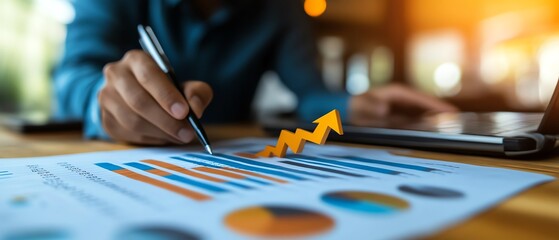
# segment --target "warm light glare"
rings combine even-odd
[[[459,66],[455,63],[444,63],[437,67],[434,74],[434,79],[435,83],[442,93],[446,95],[451,94],[455,94],[456,88],[459,87],[461,78],[461,70]]]
[[[384,46],[379,46],[374,49],[371,55],[371,67],[370,65],[371,82],[377,85],[381,85],[391,80],[393,75],[394,61],[394,57],[392,51],[388,47]]]
[[[358,73],[354,73],[349,76],[347,84],[347,90],[350,94],[354,95],[358,95],[363,93],[366,92],[369,87],[369,81],[368,77],[364,74]]]
[[[413,37],[410,46],[410,73],[414,86],[425,92],[442,96],[450,96],[458,94],[461,87],[455,82],[460,81],[461,75],[460,67],[464,61],[465,44],[463,36],[457,30],[451,29],[436,31],[427,33],[419,34]]]
[[[317,17],[323,14],[325,11],[327,7],[327,5],[326,0],[305,0],[304,7],[305,11],[308,15],[313,17]]]
[[[481,61],[480,72],[481,70],[481,77],[483,81],[489,84],[496,84],[501,82],[506,79],[509,74],[510,70],[510,60],[505,53],[494,50],[483,54]]]
[[[348,68],[347,77],[346,88],[349,93],[353,95],[358,95],[363,93],[367,91],[370,87],[370,83],[368,65],[369,64],[366,55],[362,54],[356,54],[351,56],[348,62]]]
[[[343,38],[332,36],[320,38],[319,45],[319,49],[322,56],[322,69],[324,80],[328,89],[334,91],[338,91],[343,89],[344,77],[344,66],[343,57],[345,49]]]
[[[540,100],[543,104],[547,104],[551,98],[552,95],[559,76],[559,37],[548,40],[540,49],[539,59],[540,96]]]
[[[67,24],[73,21],[75,17],[75,12],[73,7],[71,1],[65,0],[36,0],[36,5],[37,10],[55,20],[63,24]]]

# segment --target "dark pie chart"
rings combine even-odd
[[[193,234],[189,232],[182,230],[171,228],[163,226],[143,226],[141,227],[132,228],[130,229],[126,229],[115,236],[115,239],[124,239],[147,240],[196,240],[201,239]]]
[[[435,198],[460,198],[464,196],[464,194],[458,191],[446,188],[433,186],[424,185],[416,184],[406,184],[398,187],[399,190],[406,193],[419,196]]]

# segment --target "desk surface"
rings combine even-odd
[[[541,185],[526,191],[473,218],[432,236],[433,239],[552,239],[559,236],[559,180]],[[0,128],[0,158],[27,157],[114,150],[120,150],[133,148],[133,146],[97,141],[85,141],[78,132],[65,133],[24,135],[17,135]],[[487,166],[507,168],[546,174],[559,178],[559,156],[551,159],[539,161],[519,161],[428,152],[422,151],[412,151],[395,148],[361,145],[357,145],[362,147],[387,149],[396,154],[433,159]],[[265,135],[258,127],[249,125],[237,125],[233,126],[207,126],[208,135],[213,142],[242,137],[261,137]]]

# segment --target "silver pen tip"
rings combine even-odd
[[[211,155],[213,155],[213,152],[210,146],[209,145],[205,145],[205,148],[207,152]]]

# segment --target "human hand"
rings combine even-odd
[[[432,96],[426,95],[411,89],[402,85],[393,84],[383,87],[373,89],[365,93],[351,98],[349,105],[349,120],[352,124],[359,125],[368,125],[375,121],[389,118],[389,117],[402,115],[407,116],[415,116],[432,113],[455,112],[459,110],[452,105],[436,98]]]
[[[139,50],[131,50],[119,61],[107,64],[103,70],[106,81],[106,85],[100,91],[98,98],[101,108],[103,128],[114,140],[137,144],[157,145],[170,144],[182,144],[191,142],[195,135],[191,126],[184,121],[189,111],[193,111],[200,118],[213,97],[213,91],[208,84],[198,81],[188,81],[182,86],[191,109],[184,98],[174,85],[148,54]]]

